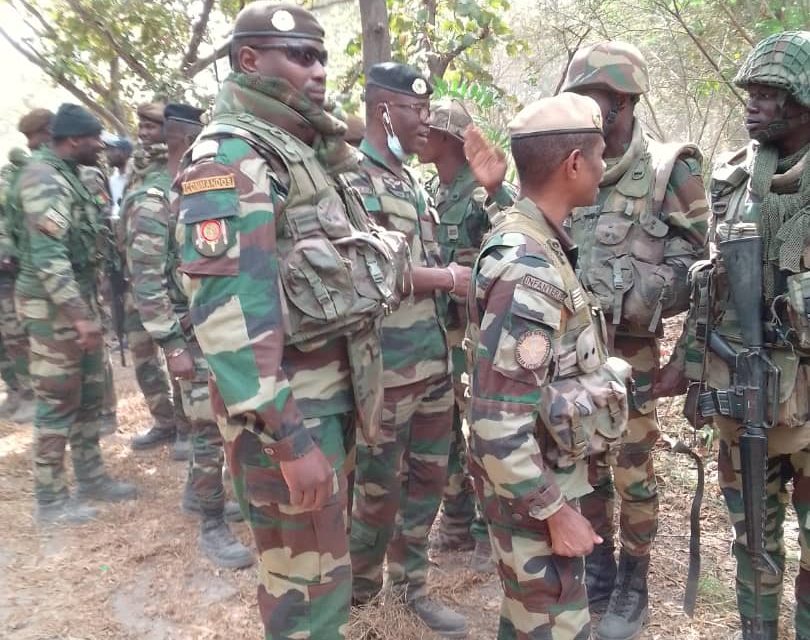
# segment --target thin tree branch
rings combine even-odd
[[[11,37],[1,25],[0,34],[11,46],[32,63],[38,67],[57,83],[69,92],[91,110],[112,125],[120,132],[126,132],[127,127],[115,114],[90,96],[62,73],[53,68],[44,57],[33,49],[25,47]]]
[[[230,47],[229,40],[223,43],[209,55],[198,59],[191,63],[186,68],[181,70],[181,75],[185,78],[189,80],[216,61],[228,55]]]
[[[557,95],[563,86],[568,69],[573,58],[585,39],[591,31],[591,27],[588,27],[583,34],[577,36],[577,44],[572,48],[566,45],[567,53],[567,60],[564,68],[555,88],[553,95]],[[563,33],[563,41],[565,39]]]
[[[756,44],[756,42],[734,16],[727,6],[725,1],[721,0],[713,4],[719,7],[729,20],[741,37],[752,47]]]
[[[203,8],[198,19],[194,24],[191,36],[182,61],[180,65],[181,72],[198,59],[198,51],[207,27],[212,9],[214,4],[214,0],[204,0]]]
[[[26,0],[17,0],[30,15],[34,17],[48,35],[55,40],[59,40],[59,35],[53,27],[42,15],[36,7]],[[30,24],[26,20],[26,24],[36,33],[41,33]],[[21,13],[17,7],[14,7],[15,11],[19,14]]]
[[[655,111],[651,103],[647,94],[642,94],[642,99],[643,99],[648,112],[651,116],[652,122],[658,136],[661,141],[666,141],[666,136],[659,122]]]
[[[154,76],[138,59],[136,54],[125,44],[118,41],[108,26],[104,24],[98,16],[90,12],[81,4],[80,0],[66,0],[69,5],[74,9],[79,16],[89,24],[95,25],[100,33],[107,41],[111,47],[124,61],[136,75],[149,85],[154,86],[158,84],[158,80]]]

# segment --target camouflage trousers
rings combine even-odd
[[[102,403],[102,415],[107,417],[112,416],[117,412],[117,394],[115,389],[113,372],[110,349],[105,342],[104,347],[104,391]]]
[[[352,567],[354,575],[353,597],[360,602],[367,602],[381,589],[383,580],[383,562],[387,558],[388,583],[397,588],[407,588],[408,597],[415,598],[427,594],[426,582],[428,569],[428,535],[439,508],[447,474],[447,463],[450,441],[453,401],[452,378],[448,375],[433,378],[408,385],[385,389],[381,429],[376,443],[369,445],[358,436],[357,461],[350,541]]]
[[[517,528],[492,522],[488,522],[493,555],[504,593],[497,640],[589,640],[591,627],[584,577],[584,557],[561,557],[552,553],[550,536],[546,522],[538,520],[532,528]]]
[[[225,501],[222,473],[224,459],[222,439],[211,404],[208,382],[208,366],[198,344],[195,339],[187,337],[187,343],[194,360],[196,375],[194,380],[180,380],[178,399],[181,399],[183,411],[190,424],[191,455],[189,462],[189,481],[199,502],[203,514],[217,516],[222,514]]]
[[[0,273],[0,375],[9,388],[26,390],[30,388],[29,365],[29,350],[28,337],[16,312],[14,297],[14,279],[10,274]]]
[[[651,453],[660,435],[654,401],[648,401],[641,406],[643,413],[634,408],[630,409],[627,432],[620,446],[608,453],[594,456],[589,459],[589,481],[595,491],[581,499],[581,512],[591,523],[595,531],[608,543],[615,539],[614,509],[616,492],[620,498],[620,537],[622,548],[632,556],[649,555],[657,530],[659,506],[657,484]],[[658,341],[653,337],[641,338],[616,335],[613,355],[620,356],[632,365],[636,391],[640,396],[649,392],[659,363]]]
[[[487,538],[486,526],[478,508],[472,481],[469,473],[467,461],[467,440],[463,430],[463,421],[465,413],[465,401],[466,383],[461,379],[466,370],[466,357],[461,347],[454,347],[452,351],[453,369],[454,402],[450,445],[447,470],[447,480],[444,488],[442,514],[440,521],[440,527],[443,534],[450,539],[462,539],[472,534],[476,539]]]
[[[78,335],[70,321],[56,312],[56,308],[46,300],[16,297],[18,312],[30,339],[30,374],[36,401],[36,411],[34,421],[34,476],[36,497],[41,504],[65,499],[68,493],[65,479],[64,452],[69,441],[75,476],[80,481],[94,480],[104,474],[99,443],[100,413],[104,388],[103,348],[85,352],[77,344]]]
[[[158,427],[162,429],[176,429],[181,433],[189,433],[190,425],[183,411],[182,402],[174,402],[172,398],[179,398],[181,394],[177,382],[169,379],[163,361],[162,351],[143,326],[138,312],[134,305],[131,295],[128,293],[126,299],[126,330],[129,348],[132,355],[137,380],[149,410]]]
[[[289,493],[278,464],[266,454],[260,438],[235,419],[225,419],[224,407],[215,407],[236,496],[246,520],[250,525],[260,557],[258,602],[267,640],[338,640],[346,637],[351,600],[351,566],[349,555],[347,529],[347,484],[345,469],[349,466],[347,456],[353,447],[355,426],[353,417],[347,414],[305,419],[305,424],[311,436],[331,462],[334,470],[334,497],[319,511],[309,511],[289,505]]]
[[[767,467],[765,547],[778,566],[783,569],[785,565],[784,526],[787,505],[790,499],[786,483],[793,482],[792,502],[798,519],[800,555],[800,568],[795,584],[796,603],[795,626],[797,638],[810,638],[810,446],[790,454],[769,454]],[[751,558],[745,547],[745,522],[743,505],[739,437],[742,430],[737,422],[718,416],[715,421],[720,433],[720,445],[718,461],[719,484],[727,506],[736,536],[732,550],[737,561],[736,586],[738,608],[741,614],[749,618],[754,615],[754,584]],[[782,576],[771,577],[764,574],[760,608],[764,621],[778,620],[782,591]],[[801,428],[810,429],[810,424]]]

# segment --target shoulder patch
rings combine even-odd
[[[219,150],[219,142],[211,139],[205,139],[193,146],[191,153],[191,161],[195,162],[203,158],[216,156]]]
[[[228,175],[212,176],[181,182],[181,190],[183,195],[186,196],[208,191],[222,190],[227,189],[234,189],[236,185],[234,175],[229,173]]]
[[[70,225],[69,220],[60,213],[53,209],[49,209],[39,220],[37,225],[40,230],[49,235],[56,238],[61,238]]]
[[[567,293],[562,289],[554,285],[529,274],[525,274],[520,283],[528,288],[543,294],[555,301],[561,304],[565,303],[567,299]]]
[[[521,335],[517,342],[515,356],[517,363],[523,368],[527,370],[532,371],[539,369],[547,364],[551,355],[551,340],[548,332],[541,330],[532,330]]]

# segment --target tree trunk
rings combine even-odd
[[[391,60],[391,47],[386,0],[359,0],[362,27],[363,69],[366,74],[372,65]]]

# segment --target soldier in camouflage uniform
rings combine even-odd
[[[129,347],[133,357],[137,380],[155,423],[145,432],[132,439],[132,447],[137,450],[147,449],[174,440],[173,456],[174,460],[184,460],[189,458],[189,445],[188,436],[190,425],[183,411],[180,389],[176,380],[167,378],[160,349],[143,325],[131,291],[127,291],[125,299],[125,325]],[[146,103],[138,106],[139,125],[138,129],[139,145],[133,155],[133,168],[119,210],[119,235],[129,227],[127,217],[132,209],[137,208],[149,188],[155,187],[165,192],[169,190],[172,181],[167,169],[167,150],[163,129],[163,110],[165,106],[161,103]],[[125,241],[121,241],[119,249],[125,257],[131,246]],[[132,278],[132,272],[127,272],[127,279]]]
[[[248,4],[235,19],[230,54],[233,72],[225,81],[213,109],[212,119],[185,156],[189,163],[175,182],[180,193],[178,228],[184,277],[195,334],[210,368],[211,398],[238,500],[251,529],[261,558],[258,601],[267,639],[338,639],[346,636],[351,598],[351,574],[347,530],[348,473],[357,425],[370,436],[379,421],[381,366],[378,326],[382,312],[396,303],[397,275],[387,241],[395,235],[373,232],[359,203],[346,191],[345,205],[338,192],[344,171],[356,165],[356,155],[343,139],[345,125],[324,111],[326,52],[323,47],[323,29],[312,14],[300,7],[259,1]]]
[[[366,135],[359,148],[362,153],[361,169],[352,180],[352,185],[362,196],[372,219],[386,228],[407,234],[414,266],[411,299],[383,321],[384,402],[380,437],[372,444],[361,437],[358,443],[356,480],[351,529],[351,551],[354,576],[353,597],[359,603],[369,602],[383,586],[383,563],[387,555],[388,580],[395,589],[404,591],[407,604],[429,627],[445,637],[465,637],[467,632],[465,618],[427,596],[428,534],[439,507],[446,478],[452,424],[453,392],[446,332],[442,318],[444,294],[451,293],[464,299],[470,270],[454,263],[444,269],[436,237],[438,219],[425,191],[403,163],[407,156],[423,150],[429,133],[429,96],[433,88],[414,67],[388,62],[373,66],[368,72],[366,90]]]
[[[524,640],[539,638],[590,639],[590,618],[584,580],[584,557],[602,540],[577,508],[577,500],[590,493],[586,456],[618,441],[627,425],[626,381],[631,366],[619,358],[609,358],[603,341],[604,321],[599,307],[582,288],[574,272],[575,247],[561,226],[573,207],[592,204],[604,169],[601,113],[595,101],[572,93],[532,102],[509,123],[513,153],[522,189],[517,204],[492,218],[492,228],[473,269],[473,283],[468,304],[467,350],[471,380],[468,416],[470,431],[470,467],[492,540],[493,551],[504,592],[498,640]]]
[[[227,568],[240,568],[253,565],[253,554],[235,538],[225,522],[225,494],[222,478],[223,460],[222,441],[211,406],[208,388],[208,368],[193,333],[188,315],[188,300],[181,288],[176,270],[180,258],[175,238],[176,217],[170,210],[168,183],[142,188],[144,193],[130,192],[129,198],[132,202],[127,213],[125,235],[131,291],[141,320],[145,328],[164,352],[170,374],[179,381],[181,393],[175,401],[183,401],[185,413],[191,421],[191,457],[189,465],[189,476],[183,496],[184,509],[202,514],[200,538],[201,549],[216,565]],[[203,127],[199,120],[203,111],[187,105],[171,104],[165,108],[164,130],[168,148],[169,174],[174,175],[182,155]]]
[[[603,42],[581,49],[575,54],[568,69],[563,89],[591,97],[601,106],[604,119],[607,169],[600,185],[599,199],[593,207],[575,209],[571,221],[572,236],[580,250],[577,270],[586,288],[597,298],[609,322],[609,351],[633,364],[634,385],[629,426],[622,447],[609,455],[595,456],[590,460],[591,483],[596,490],[581,501],[582,510],[604,541],[587,560],[588,595],[592,610],[605,613],[594,633],[599,640],[630,640],[640,632],[647,615],[650,551],[658,526],[658,496],[651,452],[659,436],[654,389],[659,367],[659,344],[663,318],[684,311],[688,305],[687,271],[691,265],[704,256],[708,214],[701,174],[701,154],[694,145],[657,142],[645,132],[634,113],[635,105],[648,87],[647,65],[636,47],[622,42]],[[614,553],[614,493],[619,493],[621,546],[618,575]]]
[[[509,206],[513,200],[510,190],[501,187],[506,168],[505,158],[494,173],[491,184],[484,186],[480,183],[480,176],[474,174],[465,154],[465,137],[483,140],[464,105],[456,99],[444,99],[431,105],[431,121],[428,142],[419,155],[420,163],[434,163],[438,172],[426,187],[434,201],[439,218],[438,239],[444,265],[454,262],[471,268],[490,224],[487,208],[492,199],[500,206]],[[445,319],[453,366],[454,398],[453,430],[448,465],[448,478],[445,487],[438,536],[439,548],[461,550],[475,548],[471,565],[475,570],[482,571],[493,568],[490,559],[491,550],[485,524],[476,511],[474,493],[466,462],[467,452],[466,439],[462,429],[467,381],[466,364],[462,343],[466,326],[466,310],[463,302],[457,302],[448,296],[446,300]]]
[[[763,573],[759,608],[765,630],[755,630],[753,562],[746,545],[741,466],[740,437],[744,432],[741,415],[722,400],[734,397],[728,364],[705,345],[706,327],[725,338],[735,352],[743,347],[737,315],[730,303],[730,292],[721,257],[694,270],[692,303],[687,324],[689,334],[679,349],[688,379],[704,383],[690,386],[690,395],[705,389],[701,399],[702,419],[713,420],[720,433],[718,478],[736,534],[733,550],[737,563],[736,590],[744,640],[776,640],[785,561],[784,532],[789,480],[793,483],[792,499],[799,526],[800,563],[795,585],[795,639],[810,640],[810,321],[810,226],[810,31],[776,33],[758,43],[740,68],[733,82],[748,91],[745,122],[752,143],[721,161],[713,172],[710,187],[713,242],[758,235],[763,239],[764,279],[762,286],[767,317],[763,319],[766,356],[781,370],[779,411],[773,427],[767,430],[768,446],[765,525],[763,533],[765,549],[781,571],[774,575]]]
[[[78,176],[77,165],[94,165],[102,148],[100,122],[80,106],[65,104],[60,107],[52,122],[53,143],[38,150],[23,170],[10,199],[14,213],[13,225],[19,252],[19,271],[16,283],[16,306],[30,339],[30,373],[37,402],[34,445],[34,475],[39,523],[82,522],[95,516],[95,509],[70,501],[64,471],[64,452],[69,440],[79,498],[113,501],[134,499],[136,492],[134,485],[112,480],[104,471],[99,443],[99,416],[103,391],[103,348],[96,285],[99,256],[98,239],[101,225],[97,204]]]

